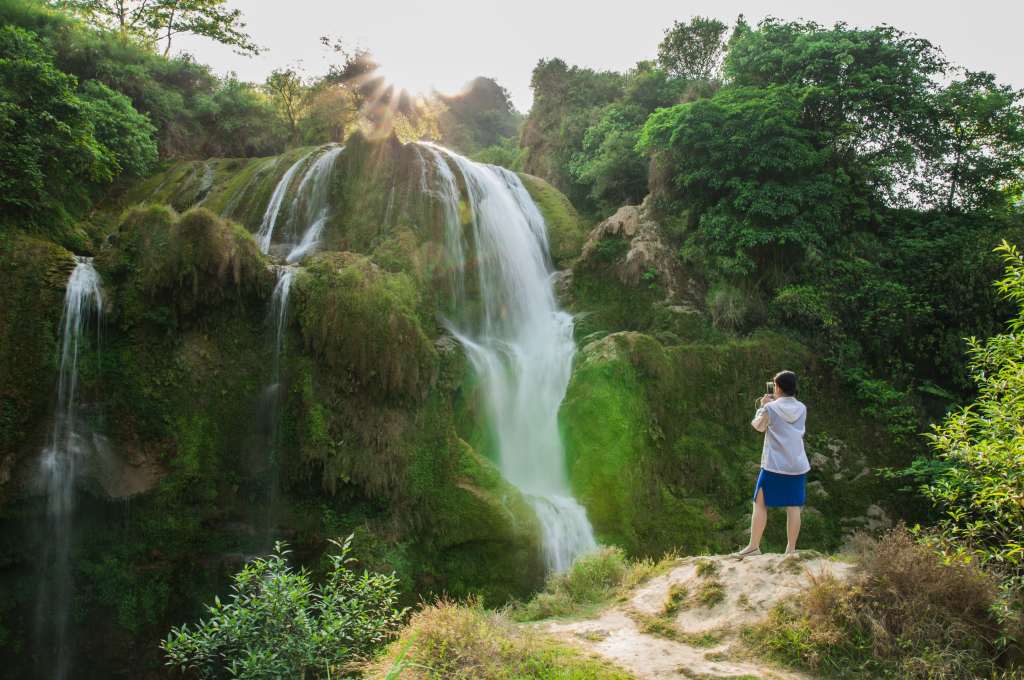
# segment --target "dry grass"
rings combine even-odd
[[[763,625],[748,633],[748,640],[755,646],[786,663],[838,677],[881,677],[934,678],[988,677],[996,671],[993,661],[999,626],[990,611],[997,594],[995,580],[974,565],[946,562],[930,548],[917,542],[902,526],[878,541],[861,541],[856,576],[848,583],[827,575],[812,577],[812,585],[793,602],[776,608]]]
[[[558,643],[530,628],[516,624],[499,612],[489,611],[474,603],[464,604],[442,601],[416,612],[398,640],[390,646],[382,658],[362,670],[366,678],[393,680],[448,679],[457,680],[628,680],[628,674],[603,662],[589,658]]]

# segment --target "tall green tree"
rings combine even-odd
[[[934,95],[935,117],[939,124],[929,153],[933,160],[926,170],[931,203],[949,210],[959,209],[968,210],[1005,205],[1012,189],[1020,184],[1024,170],[1024,92],[996,82],[993,74],[968,71]]]
[[[299,122],[308,103],[310,88],[301,74],[293,68],[273,70],[264,83],[264,89],[271,99],[280,119],[284,122],[293,141],[297,139]]]
[[[710,80],[719,76],[722,61],[726,48],[725,36],[728,27],[718,19],[695,16],[688,22],[675,21],[671,28],[665,30],[664,37],[658,48],[658,65],[674,77],[690,80]]]

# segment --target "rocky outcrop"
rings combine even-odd
[[[610,217],[598,224],[589,234],[582,250],[580,264],[585,267],[589,263],[610,262],[610,266],[621,283],[632,287],[658,285],[669,300],[697,301],[697,283],[687,276],[675,252],[667,243],[659,225],[652,216],[649,196],[640,206],[629,205],[621,207]]]
[[[678,678],[759,678],[775,680],[802,680],[805,675],[777,668],[755,658],[739,643],[744,628],[762,622],[772,609],[826,575],[840,579],[848,578],[854,565],[811,552],[789,557],[773,553],[738,561],[722,556],[684,558],[669,566],[668,571],[638,587],[620,602],[592,618],[574,621],[555,621],[543,625],[543,630],[572,645],[580,647],[629,671],[637,680],[668,680]]]

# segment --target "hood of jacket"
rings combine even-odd
[[[793,397],[781,397],[769,403],[770,408],[782,417],[787,423],[793,423],[805,412],[806,408],[802,403]]]

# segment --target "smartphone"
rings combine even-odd
[[[771,395],[775,394],[774,393],[774,381],[767,381],[766,384],[766,394]]]

